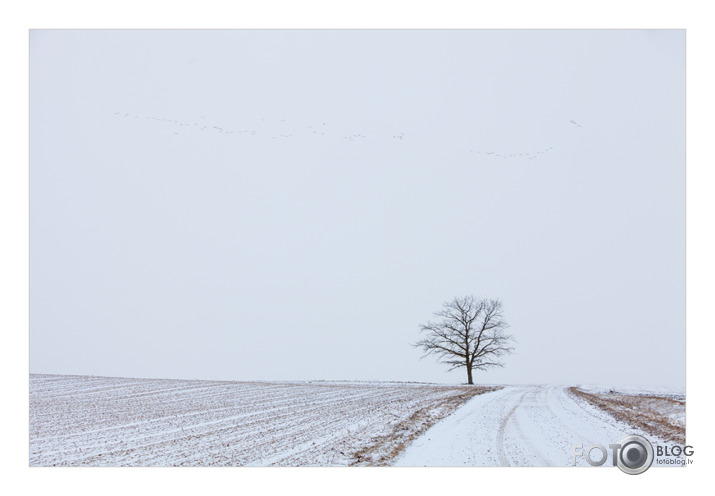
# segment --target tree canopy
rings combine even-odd
[[[483,370],[493,367],[503,367],[502,357],[514,351],[514,338],[505,332],[509,327],[503,315],[503,305],[499,299],[476,298],[473,296],[457,297],[443,305],[434,315],[435,319],[419,326],[423,338],[412,346],[423,349],[424,356],[435,355],[440,362],[450,366],[449,370],[466,367],[468,384],[473,384],[472,370]]]

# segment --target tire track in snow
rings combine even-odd
[[[531,453],[537,458],[542,466],[554,466],[554,462],[551,460],[538,449],[536,447],[531,439],[529,439],[522,429],[518,420],[518,418],[515,414],[512,418],[513,422],[512,422],[524,445],[528,445],[531,449]],[[524,394],[532,393],[535,401],[543,390],[536,390],[532,391],[528,391]]]
[[[665,442],[645,433],[641,429],[621,422],[583,404],[562,385],[530,385],[526,386],[507,386],[499,392],[489,393],[467,403],[454,413],[416,439],[395,462],[397,466],[573,466],[573,446],[588,446],[616,441],[629,434],[643,435],[655,445]],[[578,465],[587,466],[586,459],[577,460]]]
[[[511,466],[505,445],[505,437],[507,428],[510,424],[514,426],[515,433],[518,437],[520,441],[519,446],[525,446],[529,448],[528,453],[535,458],[541,466],[554,466],[554,462],[550,459],[536,447],[534,441],[525,433],[520,424],[516,414],[520,407],[524,406],[524,401],[528,396],[535,404],[539,403],[538,398],[543,390],[540,388],[530,388],[521,395],[517,403],[504,418],[500,424],[497,436],[497,449],[499,460],[502,466]]]
[[[522,394],[517,403],[508,413],[501,422],[498,430],[497,439],[497,449],[499,461],[502,466],[511,466],[506,456],[506,452],[504,444],[505,429],[514,413],[521,404],[524,398],[530,391],[528,390]]]
[[[573,428],[573,424],[571,424],[553,409],[549,404],[549,398],[553,398],[555,388],[549,388],[544,391],[544,405],[552,416],[562,425],[564,430],[570,433],[575,439],[579,439],[590,445],[600,444],[598,442],[582,432],[579,432]],[[574,402],[564,390],[560,389],[556,400],[566,412],[568,409],[568,405],[564,404],[564,398]],[[593,418],[599,422],[603,420],[590,413]]]

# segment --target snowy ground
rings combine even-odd
[[[30,466],[70,465],[97,466],[252,465],[324,466],[357,464],[368,465],[384,464],[415,437],[476,394],[484,392],[486,388],[407,383],[306,382],[288,383],[161,380],[74,376],[30,375]]]
[[[685,400],[685,392],[684,388],[672,386],[660,386],[630,385],[612,386],[599,384],[595,385],[590,384],[584,385],[577,385],[581,389],[587,392],[600,393],[607,393],[614,392],[622,394],[635,395],[641,396],[646,395],[650,395],[671,398],[681,400]]]
[[[655,436],[648,422],[642,423],[644,414],[659,422],[666,420],[684,436],[684,397],[678,391],[654,392],[594,386],[577,389],[552,385],[508,386],[500,389],[411,383],[301,382],[279,383],[134,379],[79,376],[30,375],[30,464],[34,466],[70,465],[101,466],[250,465],[326,466],[339,465],[453,466],[573,466],[574,446],[611,445],[629,434],[641,434],[655,445],[673,446],[672,438]],[[576,457],[577,465],[588,466],[584,457]],[[591,458],[601,457],[596,450]]]
[[[642,390],[631,388],[614,388],[584,387],[569,388],[569,391],[612,415],[616,418],[634,426],[641,428],[652,436],[659,437],[680,444],[685,444],[686,404],[684,394],[680,392],[650,389]]]
[[[573,466],[573,445],[577,444],[586,447],[597,444],[605,446],[619,442],[625,435],[638,434],[647,438],[655,446],[673,444],[618,420],[594,405],[572,394],[563,386],[509,386],[499,390],[474,397],[452,415],[439,422],[411,444],[393,463],[398,466]],[[584,457],[577,457],[577,466],[588,466]],[[601,454],[594,450],[592,458],[597,460]],[[605,466],[612,466],[610,457]]]

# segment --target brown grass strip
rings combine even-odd
[[[406,420],[395,425],[392,432],[376,439],[374,443],[358,451],[353,454],[354,461],[349,466],[389,466],[395,458],[409,446],[412,441],[424,433],[435,424],[448,416],[470,399],[484,393],[501,389],[501,387],[470,386],[465,388],[457,394],[441,401],[418,410]]]
[[[666,397],[647,395],[630,395],[618,393],[592,393],[586,392],[577,387],[572,387],[568,390],[573,394],[582,398],[614,416],[615,418],[663,439],[680,444],[685,444],[685,426],[668,418],[667,411],[676,414],[681,413],[685,408],[685,401],[678,400]]]

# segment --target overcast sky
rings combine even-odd
[[[538,382],[685,385],[685,31],[189,31],[32,31],[30,37],[30,372],[245,380],[358,379],[465,382],[464,370],[451,372],[409,345],[419,339],[418,329],[447,299],[468,294],[501,299],[518,347],[503,369],[475,374],[475,383],[531,383]]]

